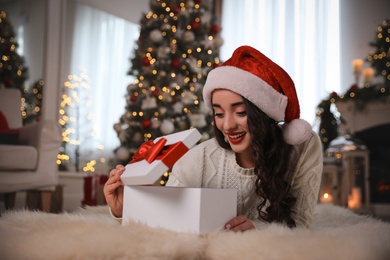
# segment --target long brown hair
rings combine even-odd
[[[291,209],[297,199],[291,195],[291,178],[296,165],[291,165],[291,159],[293,147],[284,141],[282,132],[280,127],[274,120],[270,118],[255,105],[247,99],[243,98],[246,108],[249,132],[252,138],[253,154],[255,161],[255,165],[254,172],[256,176],[255,190],[257,195],[262,199],[257,208],[261,219],[267,222],[275,222],[286,223],[288,227],[295,227],[296,223],[291,216]],[[225,142],[223,133],[217,128],[214,121],[214,132],[216,139],[221,147],[232,150],[229,143]],[[263,211],[267,201],[269,202],[269,206]]]

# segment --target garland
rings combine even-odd
[[[347,91],[346,93],[339,95],[335,92],[332,92],[329,97],[321,101],[317,108],[317,112],[316,117],[320,120],[319,133],[323,146],[324,151],[328,148],[330,142],[338,136],[338,131],[340,123],[343,123],[343,118],[337,113],[336,102],[345,102],[352,101],[357,110],[362,111],[369,102],[390,102],[390,86],[380,84],[374,85],[366,84],[364,87],[360,88],[354,83]]]

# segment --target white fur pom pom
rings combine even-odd
[[[311,133],[312,129],[310,124],[306,121],[302,119],[295,119],[290,122],[283,125],[282,128],[284,139],[288,144],[294,145],[299,144],[307,140],[309,137]]]

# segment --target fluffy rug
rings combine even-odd
[[[120,224],[110,216],[106,207],[101,206],[81,209],[74,213],[50,214],[40,212],[22,211],[13,211],[5,213],[0,219],[0,259],[149,259],[268,259],[390,259],[390,224],[367,216],[358,215],[344,208],[328,205],[319,205],[316,210],[313,226],[309,229],[296,228],[292,230],[273,223],[262,230],[239,233],[220,231],[213,232],[206,235],[201,235],[186,233],[179,233],[157,228],[151,228],[141,224],[129,222],[125,227]]]

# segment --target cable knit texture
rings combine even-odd
[[[248,169],[240,167],[236,161],[234,152],[220,147],[214,138],[200,144],[193,148],[182,157],[174,166],[166,186],[196,187],[213,188],[232,188],[237,189],[237,211],[238,215],[245,215],[252,220],[257,229],[263,227],[265,223],[259,220],[259,215],[257,211],[257,206],[260,201],[254,191],[255,180],[254,169]],[[294,172],[292,183],[292,193],[298,199],[293,209],[293,217],[296,222],[297,226],[310,226],[317,201],[322,171],[322,152],[320,140],[317,134],[312,132],[311,137],[303,143],[294,146],[294,153],[292,160],[296,162],[297,166]]]

